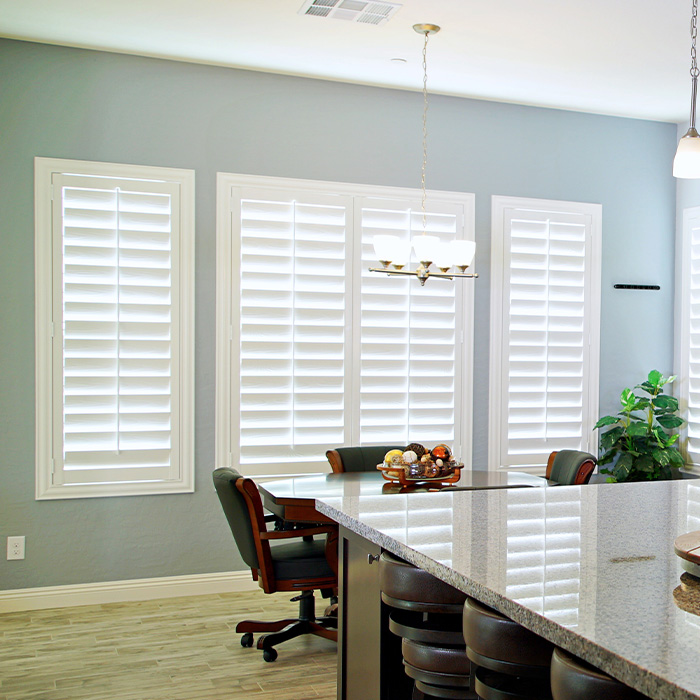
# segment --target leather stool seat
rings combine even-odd
[[[426,612],[441,612],[451,614],[461,614],[467,595],[437,578],[431,574],[396,557],[387,552],[383,552],[380,557],[380,569],[379,573],[380,587],[383,599],[391,599],[397,603],[394,607],[419,610]]]
[[[404,639],[402,643],[402,650],[404,662],[420,669],[437,673],[459,674],[468,676],[470,669],[470,663],[464,647],[444,647],[427,644]]]
[[[475,689],[478,696],[484,700],[502,700],[515,698],[543,700],[550,697],[549,682],[549,672],[553,645],[500,613],[468,597],[464,607],[463,629],[468,658],[476,665],[475,678]]]
[[[400,637],[436,644],[464,646],[461,618],[466,595],[431,574],[396,557],[387,552],[382,552],[379,562],[379,576],[382,601],[391,608],[389,627],[392,632]]]
[[[416,688],[430,697],[439,698],[452,698],[462,700],[476,698],[471,688],[471,663],[467,657],[465,646],[437,646],[403,638],[402,649],[405,671],[408,676],[414,679]]]
[[[552,656],[551,667],[551,687],[553,700],[586,700],[591,697],[600,700],[643,700],[645,696],[559,648],[555,648]]]

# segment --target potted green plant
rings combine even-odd
[[[679,470],[685,464],[677,446],[679,434],[670,432],[682,425],[685,421],[677,415],[679,401],[674,397],[663,393],[663,387],[673,382],[675,376],[665,377],[656,369],[649,373],[647,380],[633,388],[640,389],[650,396],[638,396],[629,388],[623,389],[620,399],[622,410],[615,416],[602,416],[593,429],[609,428],[601,432],[599,465],[612,464],[612,469],[600,469],[600,473],[609,474],[607,482],[622,482],[681,478]]]

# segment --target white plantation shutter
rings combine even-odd
[[[682,281],[681,285],[680,324],[681,328],[679,353],[680,359],[678,386],[682,416],[687,422],[681,432],[681,445],[687,464],[695,466],[700,465],[700,207],[683,210],[683,236],[681,248]]]
[[[471,381],[465,387],[461,378],[471,372],[472,317],[462,310],[472,303],[471,285],[465,293],[464,283],[432,279],[422,289],[416,281],[367,272],[376,263],[371,240],[376,233],[394,232],[407,240],[421,229],[420,198],[414,190],[222,174],[218,181],[217,280],[217,365],[216,462],[255,476],[329,471],[325,451],[342,446],[423,442],[431,446],[446,441],[468,465],[471,457],[460,448],[471,428]],[[444,239],[473,238],[473,195],[429,193],[428,232]]]
[[[181,182],[152,181],[54,172],[52,178],[53,280],[51,322],[53,330],[52,346],[51,437],[52,472],[41,489],[43,498],[191,490],[191,411],[188,404],[191,378],[181,381],[182,373],[191,369],[191,340],[181,338],[192,305],[182,294],[189,284],[181,285]]]
[[[358,203],[362,239],[362,256],[360,298],[360,340],[359,437],[362,444],[385,444],[417,442],[432,446],[444,442],[455,448],[457,454],[461,455],[461,447],[455,444],[456,419],[461,360],[458,325],[464,281],[429,280],[423,288],[417,279],[398,277],[389,278],[368,271],[368,267],[377,265],[373,245],[374,235],[387,234],[399,236],[408,251],[413,237],[422,233],[422,215],[419,202],[363,198]],[[463,236],[465,213],[463,206],[431,200],[430,206],[440,210],[428,212],[426,219],[426,233],[447,241]]]
[[[599,265],[596,205],[559,204],[558,208],[543,206],[534,199],[510,203],[509,198],[494,198],[492,270],[492,333],[490,457],[491,468],[544,465],[551,451],[569,448],[595,452],[595,440],[591,432],[597,407],[598,364],[597,337],[599,322]]]
[[[327,447],[345,443],[346,303],[346,256],[348,219],[351,212],[350,202],[341,198],[304,194],[299,198],[286,192],[241,190],[237,197],[240,207],[240,250],[239,341],[240,383],[238,425],[241,469],[248,474],[282,471],[301,472],[322,470]]]

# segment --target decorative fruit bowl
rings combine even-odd
[[[404,486],[412,485],[421,482],[433,482],[447,484],[457,482],[460,478],[460,472],[464,465],[454,460],[449,447],[441,444],[430,450],[417,443],[412,443],[404,450],[390,450],[386,455],[382,464],[377,465],[377,468],[388,481],[397,482]]]

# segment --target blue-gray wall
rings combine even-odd
[[[0,555],[0,589],[223,571],[242,568],[209,482],[214,453],[215,173],[220,171],[412,187],[420,186],[421,94],[4,40],[0,40],[0,378],[0,544],[7,535],[27,535],[27,560],[7,563]],[[196,169],[196,493],[183,495],[35,502],[34,495],[33,157],[38,156],[117,162]],[[669,169],[676,142],[676,125],[436,96],[431,99],[428,187],[476,193],[477,227],[475,361],[474,464],[485,464],[488,384],[490,203],[491,194],[596,202],[603,204],[603,265],[601,379],[601,408],[611,412],[621,387],[637,383],[652,368],[671,371],[675,186]],[[611,289],[614,282],[659,283],[662,292],[622,292]]]

